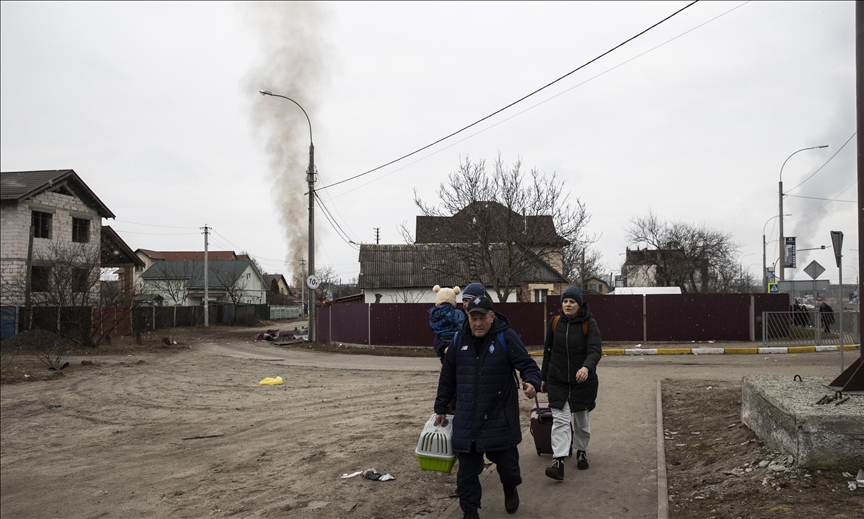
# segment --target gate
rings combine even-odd
[[[829,325],[829,331],[825,333],[818,308],[810,311],[802,312],[777,311],[773,312],[763,312],[763,346],[811,346],[850,344],[860,344],[860,330],[859,313],[852,311],[844,311],[842,316],[843,322],[843,342],[840,336],[840,312],[834,312],[834,323]]]

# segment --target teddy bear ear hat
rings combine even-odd
[[[459,294],[461,290],[460,291],[460,287],[456,286],[453,289],[455,294]]]
[[[438,292],[439,292],[441,288],[440,285],[436,285],[433,287],[433,291],[437,293]]]

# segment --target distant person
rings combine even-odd
[[[587,304],[583,302],[582,293],[578,287],[572,286],[563,291],[561,303],[562,307],[561,314],[550,320],[547,330],[542,367],[541,392],[548,392],[549,406],[552,410],[553,420],[551,435],[554,462],[544,471],[548,477],[558,480],[564,480],[564,460],[570,453],[571,445],[576,447],[576,467],[583,471],[589,468],[587,452],[590,435],[589,412],[594,409],[599,383],[595,368],[602,357],[601,338],[599,328]],[[576,425],[571,434],[571,419]]]
[[[446,353],[439,378],[438,391],[434,406],[437,424],[444,424],[449,401],[456,397],[456,410],[452,422],[452,447],[458,455],[457,492],[464,518],[479,518],[478,510],[481,506],[482,490],[479,475],[484,465],[484,454],[495,465],[504,490],[505,510],[512,515],[519,507],[518,485],[522,484],[518,446],[522,439],[518,398],[519,387],[514,370],[519,370],[522,381],[521,388],[528,399],[534,398],[540,383],[540,370],[505,316],[494,311],[492,301],[486,296],[470,300],[466,308],[469,318],[456,335]]]
[[[834,323],[834,313],[832,308],[827,303],[823,301],[820,305],[820,312],[821,322],[825,332],[830,334],[830,325]]]
[[[793,306],[794,325],[801,327],[805,327],[809,324],[809,320],[806,309],[800,301],[796,300]]]
[[[465,314],[456,308],[456,297],[460,292],[458,285],[452,289],[435,285],[432,290],[437,293],[435,306],[429,310],[429,325],[434,334],[433,347],[438,357],[443,363],[443,359],[455,333],[461,328],[465,320]]]

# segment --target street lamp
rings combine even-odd
[[[294,100],[288,97],[263,90],[258,91],[263,96],[268,96],[279,97],[290,101],[299,107],[306,117],[309,125],[310,136],[309,155],[309,163],[306,177],[309,189],[308,218],[308,271],[310,277],[315,274],[314,260],[314,185],[315,179],[314,156],[314,147],[312,137],[312,131],[311,122],[304,108]],[[314,291],[309,287],[308,338],[309,342],[315,342],[316,338],[315,327],[315,310]],[[304,291],[308,288],[304,286]],[[306,283],[305,279],[302,283]]]
[[[779,181],[779,210],[778,214],[780,215],[779,226],[779,242],[778,246],[779,250],[779,258],[780,262],[779,267],[780,281],[783,281],[785,278],[784,274],[785,270],[785,260],[784,256],[786,251],[783,229],[783,193],[782,172],[785,165],[791,157],[804,150],[827,148],[829,145],[821,145],[819,146],[809,147],[800,149],[793,153],[786,159],[781,167]]]
[[[763,284],[763,291],[767,292],[767,275],[766,252],[766,236],[765,232],[767,224],[772,220],[779,217],[779,215],[775,215],[767,220],[763,226],[763,260],[762,264]],[[791,214],[786,214],[783,216],[791,216]]]

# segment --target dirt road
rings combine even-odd
[[[93,367],[77,364],[76,370],[55,380],[4,385],[0,397],[0,514],[3,518],[32,517],[225,517],[372,518],[437,517],[455,502],[455,475],[421,471],[413,453],[422,424],[431,414],[439,366],[436,358],[400,358],[329,354],[235,340],[198,343],[179,353],[125,357],[96,357]],[[718,377],[738,381],[743,373],[778,369],[807,375],[834,368],[837,356],[817,353],[812,356],[681,358],[603,358],[604,399],[619,387],[640,396],[639,387],[656,388],[656,381],[667,376],[689,379]],[[645,429],[647,445],[655,444],[653,423],[630,424],[637,409],[626,410],[607,405],[597,420],[596,463],[588,482],[599,495],[608,485],[619,465],[604,467],[603,459],[638,457],[638,445],[624,442],[636,427]],[[384,482],[339,477],[343,474],[373,468],[397,479]],[[618,494],[616,504],[641,503],[645,496]],[[280,386],[258,386],[260,379],[279,375],[286,383]],[[523,416],[527,416],[532,402],[522,399]],[[656,517],[656,508],[637,516]],[[495,517],[492,510],[484,509],[484,517]],[[526,458],[526,469],[538,473]],[[652,391],[643,400],[654,402]],[[531,499],[544,499],[532,491]]]

